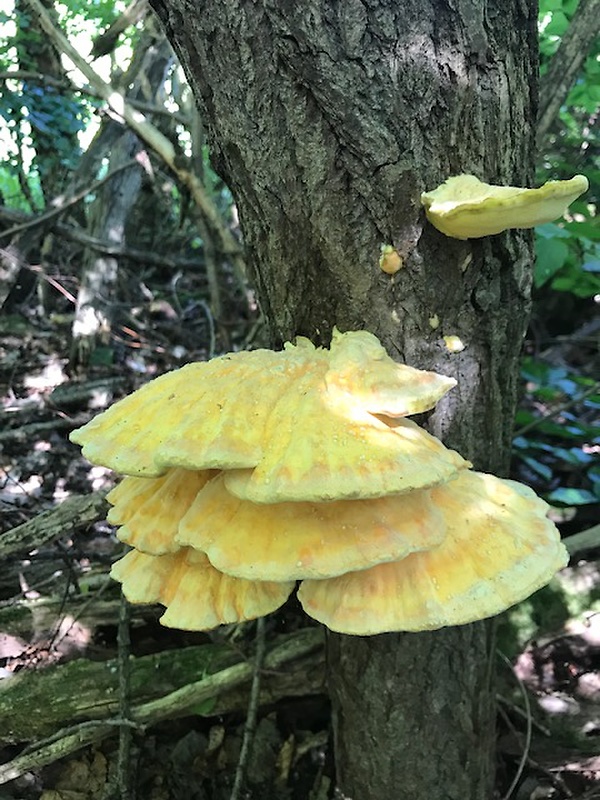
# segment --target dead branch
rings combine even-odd
[[[69,81],[41,73],[29,70],[9,70],[0,72],[0,81],[12,80],[33,82],[52,87],[62,91],[66,91],[102,99],[101,95],[90,86],[76,86]],[[189,123],[187,116],[178,111],[173,110],[127,96],[127,101],[132,107],[150,115],[160,115],[187,127]]]
[[[28,640],[42,632],[58,632],[59,637],[68,634],[68,626],[75,622],[87,629],[95,629],[102,626],[114,625],[119,613],[119,602],[117,596],[118,585],[110,580],[110,596],[107,600],[99,596],[96,590],[93,595],[87,594],[69,596],[66,603],[63,598],[44,596],[38,598],[18,597],[0,602],[0,629],[24,640]],[[143,605],[133,608],[133,619],[135,624],[140,624],[145,621],[156,621],[159,613],[156,607]]]
[[[76,417],[55,419],[50,421],[33,423],[25,425],[6,431],[0,433],[0,442],[4,443],[8,441],[30,441],[35,437],[39,437],[39,435],[65,428],[72,429],[81,425],[89,420],[89,415],[85,414]]]
[[[0,767],[0,784],[13,780],[26,772],[53,762],[92,743],[115,734],[125,721],[117,719],[97,719],[117,712],[117,670],[115,662],[99,663],[76,660],[70,664],[29,675],[23,672],[4,682],[0,702],[4,704],[12,691],[12,705],[6,704],[11,717],[2,714],[4,735],[10,735],[9,741],[16,741],[14,725],[25,722],[30,709],[41,723],[58,702],[54,692],[62,690],[64,708],[70,701],[70,720],[81,717],[83,709],[77,707],[83,689],[88,703],[98,680],[102,679],[102,690],[97,692],[96,703],[87,707],[87,716],[93,715],[97,718],[62,730],[28,749],[25,753]],[[243,710],[248,702],[247,688],[253,674],[253,663],[241,660],[238,652],[226,646],[212,644],[135,659],[132,664],[132,690],[135,700],[139,701],[142,690],[146,693],[174,686],[176,667],[190,681],[191,674],[204,674],[201,679],[175,689],[165,696],[134,706],[131,713],[131,723],[136,727],[143,727],[170,718],[199,714],[203,716],[219,715],[233,709],[231,699],[242,687],[246,688],[242,704],[236,701],[235,710]],[[324,681],[323,634],[321,628],[308,628],[277,639],[270,647],[264,662],[263,691],[261,698],[268,703],[285,696],[302,696],[323,691]],[[27,691],[45,680],[47,684],[43,702],[39,693],[24,706],[29,697]],[[80,680],[72,682],[77,670],[82,674]],[[222,666],[232,659],[239,662],[229,666]],[[181,670],[182,660],[186,661],[186,670]],[[278,672],[285,665],[285,673]]]
[[[44,543],[62,536],[75,529],[87,526],[105,517],[109,508],[105,498],[106,492],[96,492],[85,496],[73,496],[68,498],[57,508],[43,512],[31,520],[4,533],[0,539],[0,558],[23,551],[28,551],[39,546]]]
[[[128,6],[104,32],[98,35],[94,41],[91,54],[93,58],[97,58],[106,55],[114,50],[120,35],[129,27],[136,24],[145,17],[149,10],[147,0],[132,0]]]
[[[158,253],[130,248],[100,239],[62,221],[55,221],[50,228],[64,238],[108,255],[126,259],[175,271],[179,269],[197,269],[199,264],[198,258],[180,258]],[[0,206],[0,217],[19,224],[29,222],[34,223],[35,219],[33,215],[18,210]],[[22,262],[16,266],[30,268],[28,263]],[[0,282],[3,276],[0,272]],[[198,254],[202,252],[200,247]],[[203,278],[200,274],[197,278]]]
[[[563,542],[572,558],[586,551],[600,548],[600,524],[599,524],[573,535],[565,538]]]
[[[109,181],[119,173],[130,168],[140,166],[134,158],[126,163],[119,166],[110,171],[102,178],[77,192],[73,195],[69,197],[57,197],[48,205],[52,206],[49,210],[39,215],[34,216],[25,222],[17,224],[12,227],[0,232],[0,238],[7,238],[26,229],[39,226],[62,214],[68,208],[82,201],[88,195],[95,192],[104,184]]]

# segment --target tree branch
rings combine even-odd
[[[254,672],[251,686],[250,697],[239,759],[235,775],[234,785],[229,800],[239,800],[245,778],[247,766],[252,753],[253,741],[256,728],[261,680],[261,674],[265,653],[265,619],[260,617],[257,621],[256,636],[256,651],[254,663]]]
[[[572,558],[585,551],[600,548],[600,523],[590,528],[565,538],[563,542]]]
[[[558,114],[559,110],[572,86],[577,74],[589,51],[590,46],[600,31],[600,0],[581,0],[557,51],[552,58],[547,72],[542,79],[540,85],[540,99],[537,128],[537,139],[538,147],[542,146],[543,142]]]
[[[61,90],[85,95],[96,98],[102,96],[91,86],[75,86],[72,82],[60,79],[34,71],[26,70],[9,70],[0,72],[0,80],[11,80],[27,82],[34,82]],[[140,110],[151,115],[161,115],[175,121],[187,127],[190,123],[189,119],[183,114],[163,107],[129,97],[127,97],[127,102],[132,108]]]
[[[48,221],[61,214],[68,208],[83,200],[89,194],[97,191],[99,187],[111,179],[117,174],[125,170],[138,165],[137,161],[133,159],[115,168],[93,184],[86,187],[70,197],[61,196],[54,199],[50,204],[52,207],[47,211],[39,215],[33,217],[25,222],[17,224],[5,230],[0,232],[0,238],[7,238],[28,228],[36,227]]]
[[[190,171],[176,152],[173,143],[150,123],[142,113],[133,109],[123,94],[102,79],[70,43],[61,31],[56,28],[40,0],[25,0],[37,16],[41,26],[55,44],[57,48],[65,54],[85,77],[93,88],[115,114],[127,124],[167,165],[188,190],[207,221],[216,232],[219,238],[222,250],[243,273],[245,269],[240,246],[229,229],[223,224],[218,210],[212,201],[198,177]]]
[[[63,238],[85,246],[102,253],[112,256],[159,267],[174,271],[182,269],[197,269],[199,265],[199,258],[194,259],[181,257],[176,257],[163,253],[159,253],[125,247],[121,245],[94,237],[80,229],[62,221],[55,221],[51,229],[55,231]],[[15,224],[28,224],[28,226],[35,226],[36,217],[25,212],[0,206],[0,217],[5,219]],[[31,268],[30,263],[23,263],[18,266]],[[199,257],[203,254],[201,246],[197,251]],[[203,275],[196,275],[198,279],[202,280]],[[0,282],[3,276],[0,272]]]
[[[189,714],[201,704],[209,701],[211,710],[217,714],[221,713],[220,701],[236,689],[248,684],[252,679],[254,668],[253,662],[244,661],[218,671],[159,698],[134,707],[131,713],[131,724],[119,719],[87,721],[64,730],[35,745],[11,761],[0,766],[0,784],[6,783],[33,769],[44,766],[111,735],[125,724],[141,727],[166,719]],[[323,631],[319,628],[306,628],[288,636],[282,637],[271,648],[264,661],[265,670],[276,671],[287,665],[286,672],[293,671],[292,665],[323,650]],[[320,676],[318,683],[322,687],[323,671],[322,657],[314,663],[320,669],[309,671],[310,675],[316,671]],[[286,676],[276,674],[268,677],[276,686],[281,677],[285,680]],[[281,692],[279,696],[294,694],[293,686],[286,692]],[[295,675],[296,684],[301,685],[299,675]],[[176,658],[176,654],[169,654],[170,661]],[[318,690],[313,684],[312,691]]]
[[[93,43],[92,52],[93,58],[97,58],[107,54],[114,50],[119,37],[127,28],[143,19],[149,11],[147,0],[132,0],[128,6],[106,30],[97,36]]]
[[[64,535],[66,531],[85,526],[104,518],[108,510],[108,506],[105,499],[106,492],[96,492],[85,496],[73,496],[68,498],[58,507],[42,513],[31,520],[4,533],[0,538],[0,558],[19,552],[30,550],[48,541]]]

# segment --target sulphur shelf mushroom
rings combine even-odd
[[[168,626],[199,630],[262,616],[280,607],[301,580],[298,596],[309,614],[338,632],[365,635],[394,630],[421,630],[465,623],[498,613],[546,583],[567,559],[556,528],[545,516],[547,505],[524,486],[470,471],[470,464],[406,417],[432,408],[455,384],[454,379],[395,363],[371,333],[334,331],[330,349],[318,348],[302,337],[279,352],[264,350],[232,354],[186,367],[154,380],[71,434],[89,459],[127,475],[109,494],[109,521],[118,526],[118,538],[135,548],[113,566],[112,573],[131,602],[158,602],[167,607],[161,621]]]
[[[588,179],[582,175],[577,175],[570,180],[558,181],[549,181],[537,189],[492,185],[482,182],[473,175],[464,174],[449,178],[434,190],[422,194],[420,198],[428,219],[436,228],[447,236],[460,239],[479,238],[499,233],[510,228],[529,228],[552,221],[562,216],[570,204],[588,189]]]
[[[566,562],[565,552],[552,522],[546,518],[547,504],[525,486],[484,474],[465,471],[455,481],[432,490],[432,498],[444,516],[446,535],[440,546],[390,562],[327,580],[303,582],[297,595],[306,611],[333,630],[362,635],[397,630],[417,631],[467,623],[477,617],[487,617],[499,613],[535,591],[547,582],[547,569],[552,573]]]

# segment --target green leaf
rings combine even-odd
[[[548,36],[556,36],[561,37],[566,31],[569,25],[569,21],[565,14],[562,11],[558,10],[552,14],[552,19],[546,27],[543,33]]]
[[[558,10],[562,10],[562,0],[540,0],[540,14],[544,14]]]
[[[582,264],[581,269],[587,272],[600,273],[600,259],[595,259],[597,260],[588,261]]]
[[[579,265],[569,264],[566,269],[562,270],[553,277],[551,285],[554,290],[568,292],[582,298],[593,297],[600,292],[600,279],[594,273],[583,271]]]
[[[547,465],[529,456],[521,456],[522,461],[529,466],[529,468],[541,477],[546,481],[551,481],[553,474],[552,469]]]
[[[568,230],[565,230],[565,227],[557,225],[556,223],[546,223],[542,225],[536,226],[535,231],[536,235],[545,239],[562,238],[571,238],[571,235]]]
[[[584,505],[599,502],[595,494],[587,490],[574,488],[560,487],[546,495],[547,502],[558,503],[571,506]]]
[[[534,272],[534,283],[537,288],[541,287],[553,277],[561,268],[567,259],[569,252],[568,248],[565,242],[559,239],[555,238],[550,239],[538,238],[536,242],[536,262]]]

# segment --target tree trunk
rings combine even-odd
[[[568,94],[600,31],[600,0],[580,0],[568,27],[562,38],[558,49],[551,59],[540,86],[540,97],[537,130],[537,144],[540,149],[552,126],[557,120],[561,106],[566,102]]]
[[[81,367],[87,367],[92,353],[98,343],[106,345],[110,342],[113,319],[113,305],[119,270],[119,258],[89,251],[83,267],[72,331],[70,367],[74,371]],[[142,186],[142,168],[134,164],[131,168],[120,172],[104,185],[95,200],[90,213],[90,229],[95,238],[108,242],[117,247],[123,247],[126,240],[126,228]],[[134,97],[142,99],[162,85],[167,67],[172,58],[172,52],[163,35],[157,36],[152,25],[148,25],[140,44],[140,53],[138,57],[139,71],[136,75],[132,92]],[[99,143],[105,141],[109,147],[109,170],[117,169],[138,159],[144,146],[134,132],[126,128],[121,130],[119,124],[110,120],[98,138]],[[94,148],[94,158],[85,159],[82,166],[92,166],[99,155],[98,149]],[[113,138],[111,127],[119,130],[118,138]]]
[[[344,0],[308,0],[304,2],[152,0],[190,79],[211,141],[215,164],[236,197],[250,267],[275,345],[299,333],[327,344],[333,325],[345,330],[366,328],[379,336],[391,354],[415,366],[454,375],[459,384],[428,418],[428,428],[483,469],[506,474],[521,342],[527,321],[531,255],[530,234],[512,233],[469,242],[448,239],[427,225],[418,197],[454,173],[470,172],[487,181],[524,185],[532,178],[532,149],[537,91],[536,4],[531,0],[498,4],[475,0]],[[488,625],[482,623],[424,634],[390,634],[365,638],[330,635],[328,655],[339,792],[356,800],[399,798],[410,800],[489,800],[492,794],[493,706],[490,678],[492,639]],[[403,260],[403,268],[391,278],[379,269],[380,247],[392,244]],[[443,336],[458,335],[465,346],[461,352],[448,352]]]

